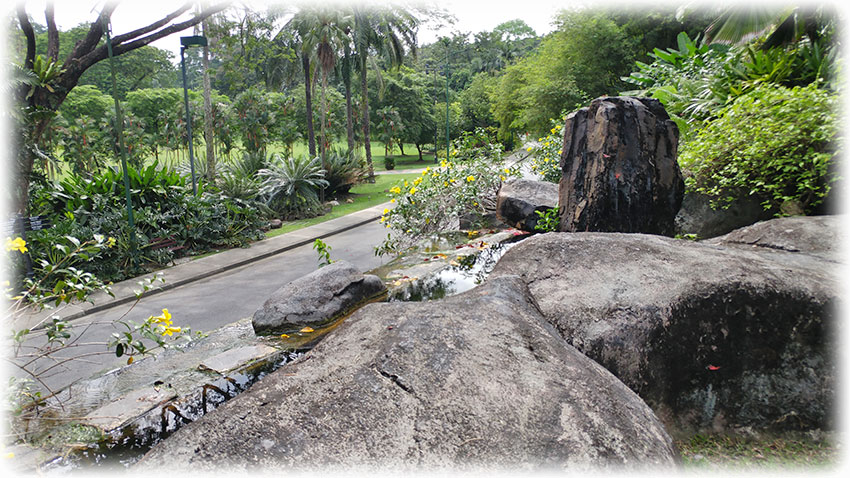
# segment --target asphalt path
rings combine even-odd
[[[94,312],[74,321],[74,333],[80,334],[79,344],[108,341],[116,328],[100,325],[85,329],[86,324],[93,322],[113,322],[117,320],[141,322],[153,315],[159,315],[163,309],[169,309],[175,326],[189,327],[194,331],[208,332],[222,326],[252,315],[275,290],[295,279],[318,269],[318,255],[310,243],[232,270],[142,298],[132,309],[130,304],[119,305],[104,311]],[[346,260],[363,272],[376,268],[387,260],[374,256],[374,247],[386,239],[386,229],[377,220],[325,238],[324,242],[331,247],[330,255],[332,260]],[[111,354],[98,354],[57,366],[41,377],[43,381],[51,390],[58,390],[81,378],[87,378],[100,371],[120,367],[126,363],[126,358],[118,358]],[[103,352],[104,346],[86,345],[72,348],[75,355]]]

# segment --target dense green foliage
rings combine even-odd
[[[688,189],[712,196],[715,205],[726,206],[742,194],[757,197],[766,209],[778,214],[811,213],[824,199],[837,177],[835,160],[839,149],[837,46],[833,41],[835,22],[831,17],[819,17],[820,22],[810,23],[806,35],[791,36],[784,43],[768,46],[774,35],[758,37],[751,43],[736,45],[707,44],[680,32],[676,48],[656,49],[651,53],[652,63],[637,63],[638,69],[626,79],[641,88],[627,93],[657,97],[680,127],[680,161],[686,176]]]
[[[216,248],[239,246],[262,237],[261,227],[266,224],[259,212],[244,201],[227,197],[214,191],[203,191],[195,197],[184,176],[161,167],[155,162],[141,170],[128,169],[132,194],[139,265],[160,267],[174,259],[175,253],[192,254]],[[106,168],[88,179],[73,176],[37,191],[33,195],[33,212],[53,217],[54,227],[29,234],[31,256],[36,260],[49,257],[54,245],[63,243],[65,236],[84,238],[99,235],[116,238],[116,244],[86,265],[87,270],[104,280],[117,280],[130,276],[135,272],[131,255],[131,236],[124,201],[125,195],[123,174],[116,169]],[[157,238],[173,238],[180,249],[154,249],[150,243]]]
[[[727,204],[736,198],[734,192],[744,191],[763,200],[764,208],[779,211],[784,203],[794,201],[805,211],[810,211],[823,200],[835,178],[830,174],[837,151],[836,137],[840,123],[837,98],[813,83],[806,87],[787,88],[779,85],[763,84],[740,96],[732,103],[718,111],[716,119],[710,122],[682,147],[679,161],[688,173],[688,185],[695,190],[717,198],[721,204]]]

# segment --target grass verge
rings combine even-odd
[[[266,233],[267,238],[275,237],[282,234],[323,222],[371,207],[388,201],[387,190],[397,184],[402,183],[406,180],[411,181],[420,175],[416,173],[407,174],[377,175],[375,183],[366,183],[355,186],[347,197],[340,200],[340,205],[333,208],[330,213],[317,217],[287,222],[280,228],[271,230]],[[346,202],[347,198],[352,202]]]
[[[696,471],[731,470],[740,471],[760,471],[795,470],[828,471],[838,465],[839,458],[839,448],[834,440],[822,434],[788,434],[790,435],[753,437],[718,435],[695,435],[689,439],[676,442],[686,469]]]

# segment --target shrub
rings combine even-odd
[[[394,170],[395,168],[395,160],[393,157],[389,156],[385,156],[384,159],[384,166],[386,170]]]
[[[359,157],[355,151],[343,151],[340,149],[333,148],[328,150],[324,166],[325,172],[325,179],[328,183],[327,192],[330,195],[336,195],[348,193],[351,187],[364,181],[368,177],[368,172],[364,166],[364,160]]]
[[[128,168],[133,205],[135,233],[140,254],[139,263],[156,267],[167,264],[173,257],[174,253],[166,249],[153,250],[144,246],[157,237],[173,237],[183,248],[181,253],[198,253],[214,248],[241,245],[263,237],[262,228],[265,224],[261,213],[248,203],[200,188],[198,197],[193,194],[184,177],[173,171],[161,168],[155,163],[140,171]],[[120,280],[132,275],[131,236],[126,210],[123,174],[116,169],[107,169],[89,179],[72,175],[58,184],[33,190],[31,205],[32,212],[49,216],[54,224],[52,228],[33,232],[28,235],[33,261],[48,259],[56,244],[64,244],[64,236],[87,237],[101,235],[115,238],[115,246],[104,250],[86,268],[104,280]]]
[[[551,128],[547,136],[538,138],[538,142],[528,146],[527,150],[531,156],[531,170],[543,180],[548,182],[559,183],[562,176],[562,172],[560,166],[560,157],[562,153],[563,141],[563,129],[566,119],[566,114],[560,118],[551,120]]]
[[[742,190],[760,198],[765,209],[775,209],[787,201],[798,202],[805,211],[809,211],[823,200],[835,178],[828,175],[829,167],[836,157],[838,124],[838,98],[812,84],[806,87],[787,88],[774,85],[759,85],[719,112],[717,120],[709,121],[693,140],[682,145],[679,161],[686,173],[686,183],[689,188],[716,197],[716,204],[723,205],[733,201],[732,191]]]
[[[321,165],[320,158],[311,158],[304,156],[300,158],[291,157],[284,159],[276,154],[268,167],[260,170],[258,175],[263,181],[260,193],[267,205],[280,214],[283,219],[291,219],[305,217],[318,214],[321,209],[318,194],[319,189],[328,187],[328,182],[324,179],[325,173]]]
[[[501,163],[501,148],[498,144],[470,149],[459,149],[458,145],[465,144],[465,139],[461,138],[455,142],[449,158],[441,161],[439,168],[426,168],[422,175],[411,182],[405,181],[403,187],[399,186],[390,189],[391,202],[397,204],[394,208],[385,210],[381,220],[389,228],[395,229],[406,236],[405,241],[414,241],[425,236],[456,228],[460,217],[469,213],[481,215],[485,212],[485,203],[493,199],[503,180],[518,174],[518,168],[505,168]]]

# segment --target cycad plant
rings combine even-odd
[[[307,217],[318,214],[321,208],[318,194],[319,190],[328,186],[328,181],[324,180],[325,174],[319,157],[310,158],[306,156],[299,158],[291,157],[284,159],[275,154],[267,168],[261,169],[257,174],[263,181],[260,190],[260,195],[271,208],[281,214],[281,218],[288,219]]]
[[[346,150],[334,148],[330,148],[327,154],[327,158],[325,164],[326,173],[325,178],[328,182],[327,194],[331,196],[337,196],[348,193],[351,187],[368,179],[368,171],[365,167],[365,162],[354,150]]]

